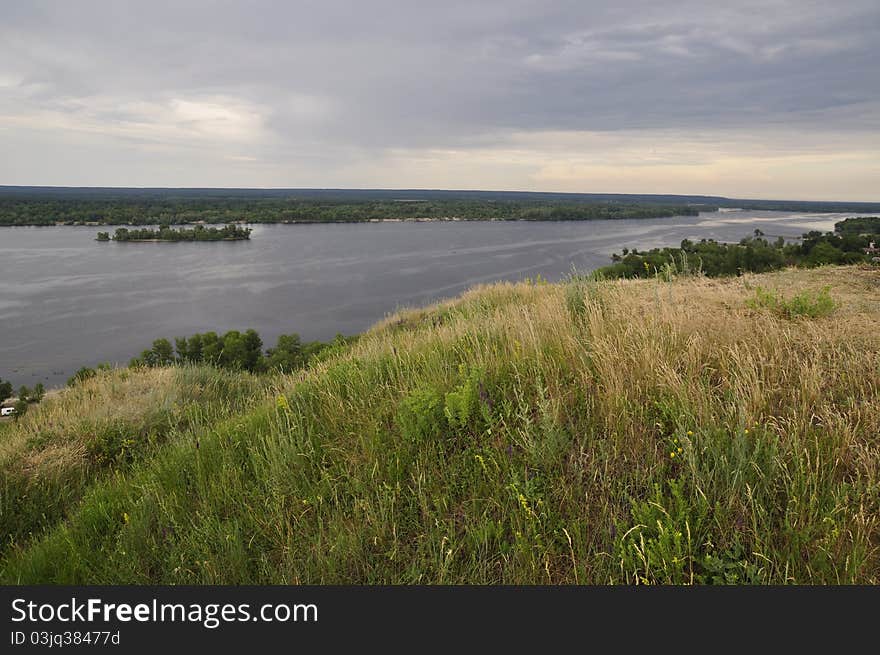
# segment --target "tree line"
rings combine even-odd
[[[138,225],[207,223],[222,224],[244,221],[250,223],[289,223],[359,222],[383,219],[533,220],[583,220],[668,217],[679,215],[696,215],[700,212],[716,209],[707,205],[676,205],[641,202],[534,200],[466,200],[440,199],[403,201],[388,199],[323,199],[288,197],[63,197],[0,195],[0,225]]]
[[[220,368],[258,373],[288,373],[305,367],[314,361],[324,358],[354,342],[358,337],[338,334],[330,342],[314,341],[303,342],[297,333],[279,335],[275,346],[264,351],[262,338],[255,330],[249,329],[243,332],[233,330],[220,335],[212,331],[174,339],[174,343],[164,337],[154,340],[151,347],[129,361],[130,368],[171,366],[179,364],[206,364]],[[110,369],[110,364],[101,364],[96,368],[82,367],[67,382],[69,387],[96,375],[97,370]]]
[[[112,240],[122,242],[147,241],[169,241],[173,242],[190,241],[249,240],[252,230],[231,224],[220,228],[198,225],[191,229],[183,228],[173,228],[169,225],[163,225],[158,229],[137,229],[119,228],[115,230]],[[111,237],[108,232],[97,232],[97,241],[110,241]]]
[[[830,264],[853,264],[872,261],[873,255],[868,252],[871,242],[880,241],[880,217],[857,217],[836,223],[834,232],[811,231],[802,235],[798,242],[788,242],[782,236],[770,241],[760,230],[736,243],[724,243],[709,239],[697,241],[683,240],[678,248],[655,248],[644,252],[626,248],[620,254],[612,254],[613,264],[597,270],[594,275],[609,278],[639,278],[652,277],[670,265],[680,269],[698,270],[709,277],[740,275],[745,272],[763,273],[791,266],[814,267]]]
[[[835,224],[835,231],[840,233],[847,234],[880,235],[880,216],[864,216],[860,217],[849,218]]]

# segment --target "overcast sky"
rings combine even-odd
[[[658,0],[491,1],[455,0],[233,2],[213,1],[72,2],[0,1],[0,184],[136,186],[448,188],[610,192],[700,193],[744,197],[880,201],[880,3],[876,0],[669,2]]]

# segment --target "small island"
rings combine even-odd
[[[96,240],[104,242],[112,240],[122,242],[170,242],[193,241],[199,242],[249,240],[252,229],[229,224],[221,228],[198,225],[192,229],[184,228],[175,229],[165,225],[156,230],[147,228],[139,229],[117,228],[111,238],[108,232],[98,232]]]

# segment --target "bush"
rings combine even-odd
[[[72,377],[68,379],[66,384],[70,387],[74,386],[78,383],[93,377],[96,375],[95,369],[88,367],[81,367]]]

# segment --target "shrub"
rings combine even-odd
[[[14,415],[18,420],[27,413],[28,409],[28,404],[27,400],[21,398],[14,404]]]
[[[463,364],[459,369],[464,379],[454,390],[446,394],[444,412],[450,426],[459,430],[475,429],[482,422],[489,422],[488,407],[480,401],[488,398],[482,379],[483,375],[481,369],[474,369],[469,372]]]
[[[99,465],[130,463],[136,456],[139,444],[132,434],[131,427],[123,423],[113,425],[97,426],[91,439],[87,444],[87,454]]]
[[[71,387],[74,386],[78,383],[93,377],[96,375],[95,369],[88,367],[81,367],[72,377],[67,380],[67,386]]]
[[[424,388],[413,392],[401,402],[397,415],[397,423],[402,435],[414,443],[420,443],[439,436],[448,428],[444,407],[444,400],[442,395],[434,389]]]

